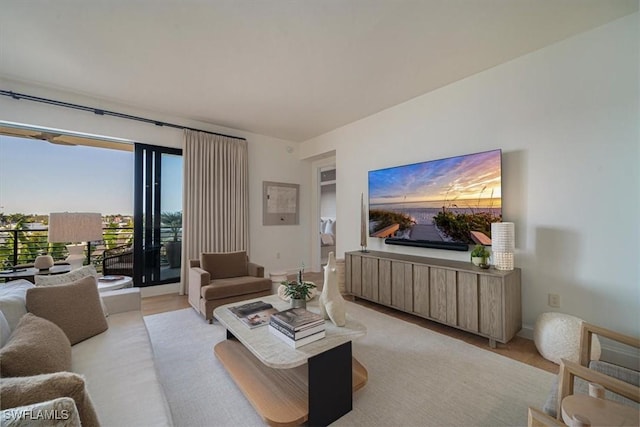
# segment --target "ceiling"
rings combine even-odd
[[[0,18],[0,76],[12,80],[51,87],[169,115],[301,142],[517,57],[639,10],[637,0],[201,0],[56,0],[3,0]]]

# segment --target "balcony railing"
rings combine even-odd
[[[62,261],[69,255],[65,243],[48,243],[48,229],[42,229],[18,229],[0,230],[0,268],[5,269],[24,264],[32,264],[37,256],[44,254],[49,254],[57,261]],[[90,257],[86,263],[93,264],[98,271],[102,271],[102,256],[105,250],[133,243],[133,227],[121,227],[117,228],[103,228],[103,240],[90,243],[90,253],[88,253],[88,245],[85,245],[84,253]],[[166,255],[164,249],[166,243],[173,240],[174,236],[172,230],[166,227],[161,227],[161,245],[163,249],[160,254],[160,261],[161,265],[167,264]]]

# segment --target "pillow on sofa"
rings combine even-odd
[[[218,279],[235,277],[248,276],[248,259],[245,251],[238,251],[240,252],[220,253],[202,253],[200,259],[200,265],[202,269],[210,273],[212,279]]]
[[[15,329],[21,317],[27,312],[25,304],[27,290],[34,287],[32,283],[23,279],[19,279],[0,285],[0,308],[8,324],[11,331]]]
[[[28,312],[22,318],[6,344],[0,351],[0,373],[2,377],[28,376],[63,371],[71,370],[71,346],[68,338],[60,328],[48,320],[40,318]]]
[[[24,427],[27,425],[30,427],[81,427],[79,416],[74,400],[68,397],[63,397],[55,399],[0,411],[0,419],[3,427]],[[38,414],[50,414],[50,416],[44,416],[38,417]]]
[[[83,377],[77,374],[69,372],[59,372],[55,373],[26,377],[2,378],[0,390],[0,410],[32,404],[62,397],[69,397],[73,399],[78,410],[79,416],[83,427],[99,427],[99,421],[90,397],[86,389]]]
[[[42,286],[63,285],[72,283],[86,277],[90,276],[95,277],[98,281],[99,275],[93,265],[87,265],[67,273],[55,275],[35,275],[35,286]],[[101,298],[101,303],[104,314],[108,317],[108,310]]]
[[[97,287],[96,278],[91,275],[70,284],[39,287],[35,287],[28,290],[26,296],[26,307],[29,312],[53,322],[63,330],[73,345],[107,330],[108,325],[101,306],[101,301]]]
[[[88,276],[92,276],[98,278],[99,276],[94,266],[90,265],[87,265],[67,273],[54,275],[35,275],[35,286],[47,286],[67,284],[81,279]]]

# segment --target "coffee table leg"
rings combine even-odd
[[[352,410],[352,347],[350,341],[339,346],[310,358],[308,362],[309,388],[309,413],[308,426],[326,426],[333,422]]]

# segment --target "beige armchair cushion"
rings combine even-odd
[[[248,275],[248,259],[245,251],[238,251],[240,252],[220,253],[202,253],[200,257],[200,267],[205,271],[209,272],[212,280],[243,276]]]
[[[271,281],[268,279],[247,276],[243,276],[216,280],[213,284],[201,287],[201,297],[207,300],[221,299],[241,295],[245,295],[258,292],[271,290]]]

